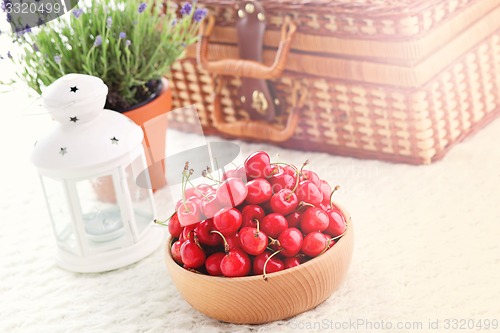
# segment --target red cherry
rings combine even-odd
[[[191,197],[187,198],[187,202],[190,202],[194,204],[199,208],[201,207],[201,202],[202,202],[200,197],[196,195],[192,195]],[[200,213],[201,213],[201,209],[200,208]]]
[[[242,223],[242,216],[239,210],[235,208],[228,208],[220,210],[214,217],[213,220],[216,229],[225,235],[231,235],[237,232],[240,227]]]
[[[282,249],[280,253],[284,256],[288,257],[292,257],[298,254],[302,248],[303,240],[303,236],[300,230],[296,228],[287,228],[279,235],[278,240],[281,245]]]
[[[230,250],[235,249],[239,249],[241,244],[240,243],[239,237],[239,233],[236,233],[236,234],[228,236],[226,236],[226,241]]]
[[[181,257],[185,267],[190,268],[194,268],[192,269],[198,268],[204,265],[206,257],[204,252],[202,248],[194,241],[190,240],[186,240],[186,241],[182,243],[180,250]]]
[[[212,219],[208,219],[196,224],[195,233],[197,236],[200,243],[209,246],[216,246],[221,244],[222,240],[220,236],[214,233],[211,233],[211,231],[216,230]]]
[[[264,177],[268,179],[274,175],[280,173],[282,173],[281,167],[278,165],[269,165],[264,168]]]
[[[325,232],[329,235],[333,237],[336,237],[341,235],[345,232],[346,228],[346,223],[345,218],[341,212],[337,207],[327,210],[327,214],[329,218],[329,224]]]
[[[313,182],[318,189],[321,187],[321,181],[318,175],[314,172],[310,170],[303,170],[301,171],[302,175],[302,180],[309,180]],[[329,193],[328,194],[329,196]]]
[[[222,260],[225,256],[225,252],[216,252],[211,255],[206,259],[205,263],[205,267],[209,275],[214,276],[222,276],[221,265]]]
[[[239,249],[232,249],[225,255],[221,262],[220,266],[222,274],[227,277],[241,277],[246,276],[250,273],[251,269],[251,261],[249,257],[243,250]]]
[[[255,275],[259,275],[263,274],[263,270],[266,260],[270,257],[271,253],[270,251],[266,251],[256,256],[253,262],[253,268],[252,273]],[[273,256],[268,262],[266,266],[266,274],[276,272],[285,269],[285,265],[283,261],[275,256]]]
[[[323,200],[322,203],[329,206],[330,196],[332,189],[330,185],[324,180],[321,180],[320,182],[320,186],[319,188],[323,196]]]
[[[300,182],[297,191],[297,197],[300,202],[306,202],[311,204],[317,207],[323,200],[323,196],[321,192],[312,181],[307,180]]]
[[[282,174],[275,175],[269,178],[269,181],[271,185],[274,194],[278,192],[282,189],[292,189],[295,187],[296,179],[295,177],[285,173],[280,173]]]
[[[271,187],[270,183],[266,180],[262,178],[258,178],[248,182],[246,185],[248,193],[245,201],[249,204],[260,204],[265,202],[271,199],[272,193]]]
[[[180,241],[183,242],[186,240],[194,240],[194,235],[195,235],[194,231],[196,227],[196,226],[194,223],[193,225],[189,225],[183,228],[183,230],[179,238]]]
[[[263,220],[261,221],[260,228],[264,233],[273,238],[277,238],[284,230],[288,228],[288,223],[286,219],[282,214],[276,213],[272,213],[266,216],[265,216]]]
[[[240,178],[230,178],[226,180],[217,188],[216,193],[219,200],[223,205],[233,207],[237,206],[242,203],[245,199],[247,195],[248,191],[245,185]]]
[[[180,249],[182,244],[181,241],[177,241],[173,243],[171,247],[171,254],[174,261],[181,265],[183,264],[181,256]]]
[[[187,189],[186,189],[184,193],[185,193],[185,197],[188,198],[195,196],[198,197],[199,195],[199,194],[194,187],[192,187]]]
[[[284,165],[283,167],[283,171],[284,173],[294,177],[294,180],[297,175],[297,172],[293,167],[288,165]]]
[[[201,212],[199,206],[194,203],[190,201],[186,201],[186,203],[183,203],[179,208],[177,212],[178,218],[181,226],[185,226],[190,225],[197,223],[201,221]]]
[[[314,231],[306,236],[303,241],[302,249],[301,249],[303,253],[311,257],[315,257],[321,253],[325,250],[329,243],[329,238],[324,234],[320,232]]]
[[[272,196],[270,202],[271,208],[274,212],[279,213],[283,215],[287,215],[295,211],[298,205],[298,201],[297,197],[295,193],[288,189],[282,189],[277,193]]]
[[[301,213],[299,212],[294,212],[286,216],[289,228],[293,227],[297,227],[298,228],[300,224]]]
[[[174,238],[178,238],[182,232],[182,228],[184,228],[181,226],[177,216],[177,213],[174,213],[170,219],[168,223],[168,228],[169,232],[173,239]]]
[[[183,204],[183,200],[181,199],[179,199],[176,204],[175,209],[175,211],[178,211],[179,207]]]
[[[218,199],[217,195],[214,193],[209,193],[205,195],[207,196],[201,198],[201,205],[200,205],[202,213],[205,218],[212,218],[219,211],[223,208],[221,204]]]
[[[299,266],[301,263],[299,259],[295,257],[287,257],[282,261],[284,261],[285,269],[291,268],[294,267]]]
[[[237,178],[241,179],[245,184],[248,181],[245,167],[244,165],[240,165],[236,170],[236,174]]]
[[[270,165],[270,158],[267,153],[262,151],[252,153],[250,156],[248,156],[244,163],[245,168],[246,172],[248,178],[252,179],[257,178],[265,178],[264,170]]]
[[[206,184],[200,184],[196,186],[196,189],[199,191],[196,191],[197,194],[200,198],[204,196],[202,194],[206,195],[210,193],[215,192],[215,190],[213,187],[213,186]]]
[[[268,244],[268,239],[267,235],[263,232],[255,228],[249,227],[243,227],[239,232],[239,236],[241,248],[251,255],[258,255],[263,252],[266,248]]]
[[[257,225],[256,221],[261,221],[265,217],[265,213],[263,208],[257,205],[247,205],[241,210],[242,216],[242,226],[245,227],[256,227]]]
[[[314,231],[318,231],[321,232],[327,229],[329,222],[329,218],[327,213],[320,208],[315,207],[311,207],[301,214],[301,221],[300,223],[301,229],[304,234],[308,234]]]
[[[223,175],[222,179],[225,180],[229,179],[230,178],[238,178],[242,180],[244,182],[246,182],[246,171],[243,165],[235,169],[226,171]]]

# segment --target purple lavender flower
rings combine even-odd
[[[126,40],[125,44],[127,47],[131,45],[131,41],[130,40]]]
[[[57,55],[55,57],[54,55],[54,60],[56,64],[60,64],[61,62],[61,56]]]
[[[39,48],[35,42],[34,44],[33,42],[32,47],[35,52],[38,52],[39,50]]]
[[[106,24],[108,29],[110,29],[112,25],[112,17],[108,17],[107,19],[107,23]]]
[[[101,45],[102,43],[102,37],[99,35],[97,35],[94,42],[94,46],[97,47]]]
[[[1,4],[1,7],[0,8],[4,11],[6,11],[7,4],[11,4],[12,6],[12,4],[11,0],[3,0]]]
[[[190,3],[186,2],[187,3],[184,3],[180,11],[180,12],[182,16],[186,16],[190,14],[192,9],[192,5]]]
[[[196,9],[193,15],[193,19],[195,22],[199,22],[203,20],[206,16],[208,14],[208,10],[205,8],[199,8],[197,9]]]
[[[11,53],[9,50],[7,53],[7,57],[10,59],[12,59],[13,58]]]
[[[125,39],[127,35],[126,34],[125,32],[120,32],[119,35],[120,40],[121,39]]]
[[[80,17],[83,12],[83,9],[79,8],[72,11],[73,16],[77,19]]]
[[[138,13],[143,13],[147,6],[147,4],[145,3],[141,3],[138,8]]]

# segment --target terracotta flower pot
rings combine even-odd
[[[166,185],[165,174],[165,168],[164,161],[165,157],[167,121],[166,113],[171,111],[172,103],[172,95],[169,86],[169,82],[166,78],[162,78],[163,87],[159,95],[152,100],[129,111],[122,113],[131,119],[143,129],[144,133],[144,148],[152,186],[154,190],[159,189]]]
[[[171,111],[172,103],[172,97],[169,82],[166,78],[162,78],[162,88],[159,94],[150,100],[140,104],[136,107],[128,111],[122,113],[129,118],[142,128],[144,132],[144,140],[143,144],[151,183],[153,190],[159,189],[166,185],[164,160],[165,158],[166,140],[167,120],[166,113]],[[99,200],[103,202],[115,203],[116,200],[111,177],[105,176],[99,178],[93,185]]]

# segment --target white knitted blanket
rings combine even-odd
[[[36,171],[28,159],[35,138],[46,130],[47,116],[27,116],[20,114],[32,101],[26,100],[24,90],[0,95],[2,112],[0,150],[1,154],[0,235],[0,332],[64,333],[69,332],[226,332],[313,332],[317,331],[354,332],[379,331],[389,332],[472,331],[467,325],[490,325],[490,333],[496,320],[500,320],[500,153],[497,145],[500,138],[500,119],[454,149],[441,161],[429,166],[411,166],[281,149],[269,145],[238,142],[244,154],[262,149],[274,156],[279,153],[280,159],[299,164],[307,158],[312,161],[311,168],[328,181],[342,187],[336,198],[351,212],[355,230],[355,244],[353,261],[345,281],[334,295],[318,307],[288,320],[257,326],[239,326],[218,322],[195,311],[181,297],[173,285],[164,265],[161,248],[145,259],[128,267],[103,274],[76,274],[59,269],[54,262],[55,245],[44,200]],[[167,215],[161,208],[162,194],[161,190],[157,195],[160,213]]]

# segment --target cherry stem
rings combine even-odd
[[[189,212],[191,211],[187,208],[186,201],[187,203],[186,192],[186,188],[187,184],[189,181],[189,177],[194,173],[194,169],[189,169],[189,162],[187,161],[186,160],[184,168],[182,172],[182,178],[181,182],[182,192],[182,197],[184,209],[185,212]]]
[[[196,191],[206,199],[209,200],[209,198],[201,191],[197,188],[195,186],[192,182],[188,179],[189,184],[193,187],[195,191]]]
[[[281,245],[278,239],[275,239],[270,236],[268,236],[269,241],[270,239],[269,245],[274,245],[281,246]]]
[[[182,175],[181,185],[182,193],[182,197],[184,209],[185,212],[189,211],[186,204],[187,200],[186,195],[186,179],[185,170],[183,170]]]
[[[284,249],[279,249],[268,257],[265,262],[263,268],[263,278],[266,282],[267,280],[266,271],[267,265],[271,258],[281,252]]]
[[[206,173],[202,173],[202,175],[203,177],[213,181],[217,184],[220,184],[224,182],[219,180],[212,178],[214,177],[209,176],[208,172]]]
[[[305,166],[309,164],[311,162],[308,160],[306,160],[301,167],[300,172],[301,174]]]
[[[162,221],[162,220],[155,219],[152,221],[156,224],[158,224],[164,226],[168,226],[168,223],[176,213],[175,210],[174,212],[171,216],[166,219]]]
[[[259,220],[255,218],[255,219],[252,220],[256,223],[257,235],[258,235],[260,231],[260,224]]]
[[[195,269],[191,268],[186,268],[186,270],[187,270],[194,273],[199,274],[201,274],[201,272]]]
[[[202,247],[199,242],[198,239],[197,235],[195,234],[193,237],[195,243],[198,247],[202,248]],[[195,231],[193,230],[189,232],[188,235],[188,237],[190,233]]]
[[[330,205],[330,207],[333,207],[333,194],[340,189],[340,186],[338,185],[336,185],[332,191],[330,195],[330,201],[329,199]]]
[[[222,178],[222,177],[220,173],[220,170],[218,164],[217,158],[214,157],[215,164],[216,170],[217,168],[217,173],[219,180],[220,182]]]
[[[222,233],[216,230],[213,230],[209,232],[211,233],[215,233],[222,237],[222,238],[224,245],[224,250],[226,254],[228,254],[230,249],[229,250],[229,246],[225,237]]]
[[[325,247],[318,255],[318,256],[321,255],[327,251],[331,244],[331,239],[327,240],[325,243]]]
[[[291,192],[286,198],[287,201],[290,200],[291,194],[296,192],[295,191],[297,190],[299,183],[300,173],[296,166],[287,163],[281,162],[273,162],[275,163],[271,163],[271,165],[285,165],[290,167],[295,170],[296,176],[296,182],[294,187]]]
[[[299,210],[304,207],[307,206],[315,208],[313,207],[316,207],[312,204],[304,201],[301,201],[298,206],[298,210]]]
[[[336,236],[330,239],[329,242],[335,241],[341,238],[346,234],[348,226],[348,222],[346,220],[346,227],[344,231],[341,235]]]

